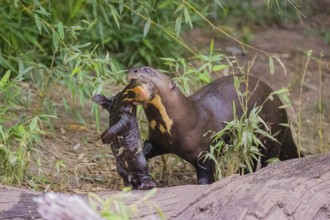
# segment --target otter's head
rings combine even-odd
[[[133,68],[129,70],[128,75],[128,81],[138,86],[140,86],[135,88],[136,94],[140,93],[145,95],[140,99],[144,99],[145,103],[147,103],[160,93],[162,91],[167,91],[171,90],[175,88],[175,83],[166,75],[161,73],[154,69],[150,67],[141,67],[139,68]]]

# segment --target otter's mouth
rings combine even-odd
[[[127,92],[128,92],[133,104],[143,104],[147,103],[154,98],[154,87],[152,83],[148,82],[137,82],[139,81],[135,79],[131,79],[129,88]]]

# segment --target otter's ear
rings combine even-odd
[[[171,90],[175,88],[176,87],[176,83],[174,81],[170,81],[170,86]]]

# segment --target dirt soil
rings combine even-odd
[[[286,24],[282,27],[268,27],[264,28],[254,27],[253,38],[250,44],[260,49],[277,55],[285,65],[287,73],[285,74],[281,66],[275,61],[275,74],[270,74],[268,61],[267,57],[251,49],[246,50],[247,54],[240,54],[241,47],[231,40],[225,38],[218,32],[207,33],[200,29],[193,30],[187,42],[200,48],[207,48],[212,37],[215,41],[215,47],[228,55],[234,52],[240,64],[244,66],[258,53],[256,60],[253,66],[252,73],[265,81],[275,90],[280,88],[287,87],[291,88],[290,97],[295,113],[289,111],[296,133],[298,131],[295,119],[299,111],[299,99],[300,85],[307,59],[306,50],[313,50],[313,57],[308,65],[302,93],[301,108],[301,142],[302,150],[307,154],[316,154],[330,150],[330,135],[328,131],[330,126],[330,115],[328,114],[330,106],[330,64],[330,46],[326,44],[322,33],[330,30],[330,13],[318,13],[298,22]],[[77,193],[104,190],[119,190],[122,186],[121,180],[116,172],[115,161],[109,146],[102,145],[98,138],[99,133],[107,127],[108,117],[106,111],[101,111],[101,131],[97,132],[94,118],[90,110],[91,102],[83,108],[83,115],[87,125],[81,125],[74,116],[58,112],[59,116],[52,129],[53,133],[48,135],[43,138],[42,144],[38,145],[34,155],[36,161],[40,157],[43,174],[50,178],[51,182],[47,184],[47,188],[57,191],[69,191]],[[173,156],[169,156],[165,158],[157,157],[149,161],[150,170],[159,187],[190,184],[196,184],[196,175],[191,165],[184,162]],[[320,91],[322,95],[322,105],[324,109],[321,115],[318,107]],[[320,150],[320,140],[319,132],[322,125],[323,131],[323,146]],[[61,101],[56,104],[61,108]],[[214,78],[221,76],[215,73]],[[320,58],[321,51],[324,56]]]

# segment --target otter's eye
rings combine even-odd
[[[151,70],[148,68],[144,68],[144,71],[149,74],[151,73]]]
[[[156,75],[153,69],[149,67],[146,67],[142,70],[145,70],[143,71],[147,73],[151,76],[155,76]]]
[[[136,73],[139,71],[136,69],[134,69],[133,72]]]

